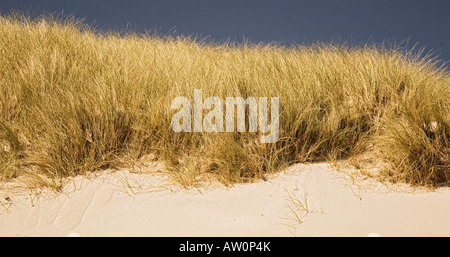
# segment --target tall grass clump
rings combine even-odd
[[[450,181],[450,77],[448,71],[438,67],[438,62],[398,48],[369,45],[362,47],[349,47],[332,44],[285,47],[272,44],[219,44],[199,42],[192,38],[98,32],[74,19],[60,20],[48,17],[32,19],[20,15],[0,16],[0,178],[5,179],[17,176],[23,173],[44,175],[54,182],[64,177],[119,165],[123,156],[135,158],[151,153],[168,163],[170,171],[183,181],[193,183],[204,174],[213,174],[226,183],[247,181],[278,170],[291,163],[344,158],[365,154],[380,162],[386,163],[383,174],[395,180],[422,185],[436,185]],[[171,130],[171,119],[176,111],[170,108],[172,100],[179,95],[193,99],[194,89],[202,89],[203,97],[215,96],[224,99],[228,97],[280,97],[280,137],[276,143],[264,144],[259,141],[260,133],[176,133]]]

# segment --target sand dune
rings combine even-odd
[[[76,177],[67,184],[62,193],[55,195],[43,191],[39,194],[13,188],[10,183],[2,183],[0,213],[0,236],[187,236],[366,236],[370,235],[391,236],[450,236],[450,190],[447,186],[433,191],[401,185],[390,185],[333,170],[325,163],[307,165],[303,164],[295,165],[265,181],[237,185],[230,188],[214,183],[189,190],[181,189],[169,181],[164,173],[148,171],[133,173],[127,170],[108,172],[89,177]]]

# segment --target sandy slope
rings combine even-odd
[[[82,236],[366,236],[372,232],[384,236],[450,236],[450,188],[440,188],[433,192],[422,190],[413,190],[406,186],[387,186],[369,179],[365,180],[330,169],[325,163],[307,165],[295,165],[266,181],[248,184],[242,184],[229,188],[215,184],[187,191],[170,184],[163,174],[155,172],[131,173],[125,170],[100,174],[94,178],[78,177],[66,185],[61,195],[53,196],[43,192],[39,195],[24,190],[18,191],[9,184],[1,184],[0,236],[65,236],[71,233],[76,233]],[[303,223],[295,221],[296,214]]]

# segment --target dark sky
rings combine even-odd
[[[254,42],[277,41],[287,43],[309,44],[315,42],[345,41],[359,44],[363,43],[398,42],[409,40],[406,46],[410,47],[416,43],[437,54],[446,62],[450,61],[450,1],[446,0],[325,0],[301,0],[297,1],[279,0],[177,0],[152,1],[136,0],[33,0],[0,0],[0,9],[2,13],[7,13],[12,9],[28,11],[35,14],[50,12],[73,14],[77,17],[84,18],[86,23],[93,24],[99,28],[110,28],[121,30],[126,28],[141,32],[146,30],[157,31],[164,34],[175,31],[179,34],[195,35],[201,37],[207,36],[217,41],[230,40],[241,41],[244,37]]]

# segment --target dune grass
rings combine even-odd
[[[169,168],[182,183],[193,184],[204,174],[211,174],[226,184],[261,178],[292,163],[344,158],[366,154],[375,160],[386,164],[381,173],[387,178],[419,185],[437,185],[450,182],[450,75],[436,61],[399,48],[378,46],[350,47],[328,44],[286,47],[273,44],[206,43],[186,37],[172,37],[95,31],[75,19],[29,18],[22,15],[0,16],[0,178],[4,180],[24,174],[38,174],[57,187],[62,178],[120,165],[122,157],[136,159],[150,153],[167,162]],[[169,125],[176,110],[170,108],[172,100],[179,95],[193,99],[194,89],[202,89],[204,97],[280,97],[280,138],[276,143],[264,144],[259,141],[259,133],[174,133]]]

